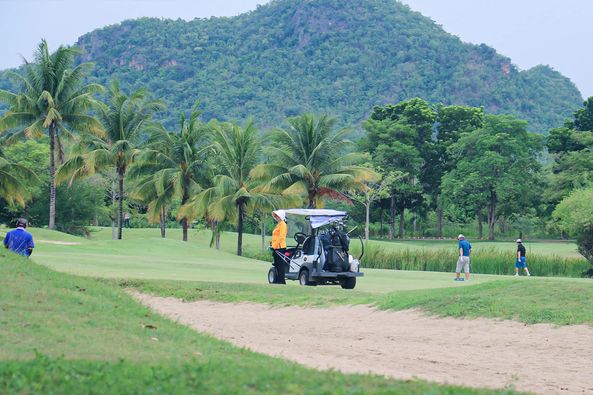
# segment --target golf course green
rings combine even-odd
[[[0,257],[0,283],[2,306],[0,321],[0,341],[6,345],[0,352],[0,392],[7,393],[125,393],[130,390],[161,393],[363,393],[450,394],[517,393],[511,389],[496,391],[460,388],[417,381],[397,381],[369,375],[350,375],[306,369],[295,364],[236,348],[161,317],[136,303],[126,292],[131,289],[162,296],[173,296],[189,300],[205,299],[228,302],[252,302],[307,306],[323,306],[341,304],[370,304],[382,309],[395,310],[417,308],[440,316],[507,318],[527,323],[582,324],[593,325],[593,282],[586,279],[495,276],[477,274],[468,282],[454,282],[452,273],[445,273],[366,269],[355,290],[344,290],[337,286],[302,287],[290,282],[287,287],[267,285],[268,262],[238,257],[231,253],[235,246],[234,234],[224,234],[221,252],[208,247],[210,233],[193,231],[189,242],[181,242],[179,230],[170,230],[163,240],[156,229],[125,230],[124,240],[112,240],[110,229],[96,228],[89,239],[33,228],[36,246],[32,259],[28,260],[3,252]],[[257,250],[261,245],[259,236],[246,235],[247,250]],[[435,248],[425,242],[409,242],[415,248]],[[568,254],[572,245],[565,243],[563,247]],[[437,242],[447,249],[453,243]]]
[[[236,256],[227,251],[234,249],[234,234],[226,234],[222,242],[223,250],[219,251],[208,247],[209,232],[192,232],[190,241],[186,243],[180,241],[180,232],[172,231],[166,239],[162,239],[156,229],[134,229],[126,230],[123,240],[115,241],[111,239],[110,229],[100,228],[93,232],[90,239],[79,238],[41,229],[30,230],[37,241],[34,257],[35,261],[58,271],[87,276],[123,279],[141,279],[193,281],[256,284],[266,284],[270,263]],[[406,290],[452,287],[457,287],[465,285],[452,281],[452,273],[423,272],[365,269],[365,277],[358,282],[356,290],[364,292],[383,293]],[[500,278],[499,276],[483,275],[475,275],[472,279],[472,284],[478,284]],[[246,235],[247,248],[253,250],[258,248],[259,237],[252,235]],[[296,282],[289,282],[289,285],[297,286]]]

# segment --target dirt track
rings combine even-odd
[[[418,378],[437,382],[476,387],[502,388],[512,386],[519,390],[546,393],[576,394],[593,393],[593,328],[586,326],[557,327],[550,325],[526,325],[516,322],[485,319],[463,320],[448,318],[434,318],[412,310],[394,312],[380,311],[367,306],[349,306],[307,309],[294,307],[280,308],[248,303],[232,304],[203,301],[188,303],[172,298],[163,298],[134,293],[136,299],[162,314],[198,330],[254,351],[284,358],[312,367],[322,369],[334,368],[344,372],[373,373],[400,379]]]

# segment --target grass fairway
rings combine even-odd
[[[511,391],[489,391],[437,385],[419,381],[396,381],[368,375],[346,375],[335,372],[319,372],[279,359],[260,355],[198,333],[155,314],[135,302],[120,288],[108,282],[55,272],[25,259],[9,254],[0,257],[0,393],[13,394],[52,393],[56,394],[161,393],[189,394],[200,393],[234,394],[253,393],[301,394],[306,393],[337,394],[391,393],[400,394],[468,394],[515,393]]]
[[[170,238],[162,239],[154,229],[127,230],[125,239],[118,241],[111,240],[110,231],[102,228],[92,239],[74,238],[80,245],[67,245],[38,242],[34,255],[35,261],[59,271],[88,276],[123,279],[148,279],[255,284],[266,284],[270,263],[239,257],[230,253],[208,248],[206,239],[186,243]],[[459,287],[465,285],[452,281],[452,273],[381,270],[365,269],[365,277],[358,282],[356,292],[375,293],[385,293],[403,290],[427,289],[443,287]],[[43,230],[31,229],[35,237],[50,241],[53,232],[58,237],[62,237],[60,233]],[[473,285],[500,278],[492,275],[475,275],[472,280]],[[297,287],[296,281],[288,284]]]

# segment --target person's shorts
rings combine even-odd
[[[465,273],[469,273],[470,271],[470,260],[469,256],[460,256],[458,259],[456,269],[456,273],[461,273],[462,268],[464,268]]]
[[[520,260],[518,258],[515,265],[517,269],[525,268],[527,267],[526,262],[526,257],[521,257]]]

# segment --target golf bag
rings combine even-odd
[[[350,267],[349,260],[349,253],[348,255],[350,241],[349,236],[336,228],[332,228],[328,235],[330,243],[327,247],[327,268],[333,272],[341,272],[348,271]]]

